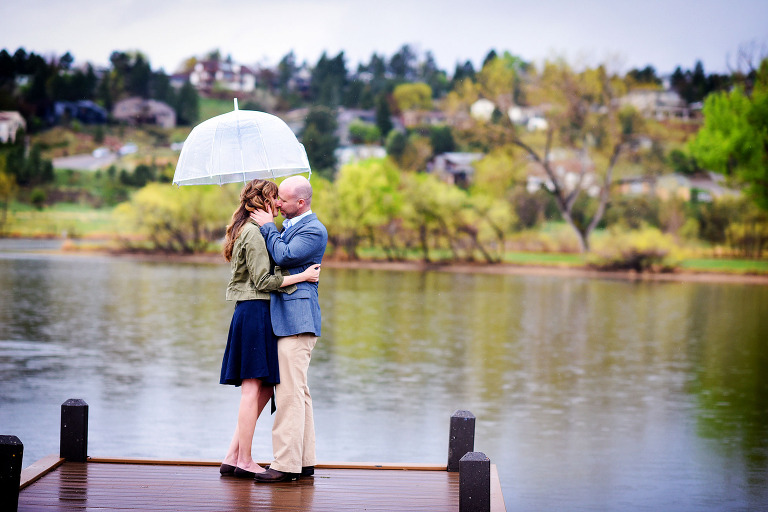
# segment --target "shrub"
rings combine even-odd
[[[224,229],[230,216],[238,204],[237,197],[240,189],[236,186],[201,186],[176,188],[153,183],[136,192],[129,203],[123,203],[116,210],[119,221],[134,228],[138,228],[146,236],[149,248],[174,253],[191,253],[203,251],[224,235]],[[132,244],[130,238],[122,241],[127,248],[131,248]]]
[[[726,231],[726,236],[728,240],[728,245],[736,251],[741,257],[759,259],[768,245],[768,222],[739,223],[730,224]]]
[[[639,229],[645,225],[660,227],[659,214],[659,201],[644,195],[637,196],[622,196],[613,198],[606,211],[603,220],[606,227],[617,225],[625,228],[634,229]]]
[[[30,193],[29,200],[32,205],[39,210],[41,211],[47,200],[47,195],[45,191],[41,188],[34,188]]]
[[[349,133],[350,141],[354,144],[373,144],[379,142],[381,138],[381,133],[379,129],[376,125],[357,120],[354,120],[349,127]]]
[[[611,231],[600,243],[600,248],[596,248],[594,253],[588,257],[588,265],[599,270],[633,270],[639,272],[671,272],[680,264],[678,258],[673,256],[676,251],[676,246],[672,237],[655,228],[647,227],[640,230],[626,231]]]

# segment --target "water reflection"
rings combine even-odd
[[[320,287],[325,331],[314,353],[311,374],[321,460],[446,462],[448,418],[455,409],[470,409],[478,418],[476,449],[487,453],[499,468],[508,509],[629,510],[714,510],[759,508],[768,504],[768,431],[766,287],[683,283],[634,283],[600,280],[325,269]],[[25,465],[58,449],[58,406],[69,397],[85,398],[91,406],[91,455],[216,458],[224,453],[236,409],[237,393],[215,383],[232,307],[222,300],[228,273],[226,266],[166,265],[94,258],[17,257],[0,257],[0,430],[18,435],[25,443]],[[262,458],[269,458],[271,417],[258,426],[253,450]]]

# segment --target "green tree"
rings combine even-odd
[[[668,164],[675,172],[688,175],[694,174],[701,170],[696,161],[696,159],[679,149],[671,150],[667,156]]]
[[[392,74],[397,82],[409,81],[413,81],[417,75],[417,55],[410,45],[405,44],[391,57],[389,64],[389,70]]]
[[[404,206],[403,217],[406,225],[417,233],[418,242],[424,262],[432,262],[431,249],[438,246],[441,238],[457,236],[457,232],[452,228],[453,220],[463,200],[462,193],[459,189],[441,182],[431,174],[407,174],[403,176],[404,186],[403,193],[408,199]]]
[[[396,86],[393,92],[394,100],[400,112],[405,112],[411,110],[430,110],[432,107],[432,90],[428,84],[420,82],[416,83],[406,83]]]
[[[401,167],[406,170],[420,172],[426,170],[426,164],[433,154],[433,149],[430,143],[430,139],[416,132],[413,132],[408,135],[405,148],[398,162]]]
[[[509,208],[503,203],[479,196],[471,196],[465,191],[455,186],[442,182],[433,175],[422,173],[409,173],[402,176],[403,185],[402,190],[403,196],[408,198],[402,209],[403,221],[406,227],[416,233],[417,242],[425,262],[433,261],[432,248],[448,249],[453,260],[475,260],[478,252],[486,262],[497,262],[503,252],[503,232],[512,222]],[[495,242],[496,250],[490,248],[491,239]]]
[[[704,104],[704,125],[690,144],[690,152],[701,166],[730,177],[735,181],[745,185],[745,192],[762,208],[768,210],[768,57],[762,61],[756,76],[751,96],[746,93],[739,85],[729,92],[720,92],[709,95]]]
[[[328,107],[314,107],[308,113],[302,135],[302,142],[305,147],[311,168],[328,179],[332,177],[337,163],[335,153],[340,141],[336,135],[337,123],[335,112]]]
[[[456,143],[451,130],[450,126],[444,125],[438,126],[430,126],[429,133],[430,144],[434,155],[440,154],[448,152],[452,152],[456,150]]]
[[[177,123],[185,125],[191,125],[196,123],[199,117],[199,96],[193,85],[188,81],[182,85],[176,97],[174,107],[177,117]]]
[[[524,104],[524,98],[520,73],[529,67],[522,59],[506,51],[502,56],[498,56],[487,61],[476,77],[480,94],[494,102],[504,112],[514,104]]]
[[[223,236],[224,228],[237,204],[237,191],[234,187],[201,186],[177,188],[153,183],[139,190],[132,198],[130,202],[121,204],[116,211],[119,217],[138,228],[147,238],[151,249],[175,253],[193,253],[203,251]]]
[[[340,105],[344,96],[347,83],[347,73],[344,54],[343,51],[333,58],[328,58],[324,51],[312,72],[310,84],[313,97],[316,103],[330,107],[335,107]]]
[[[278,76],[278,81],[279,87],[283,90],[287,90],[290,81],[299,69],[296,63],[296,58],[292,49],[291,51],[282,58],[278,64],[277,68]]]
[[[381,133],[378,127],[374,124],[364,122],[359,120],[354,120],[349,127],[349,133],[350,139],[353,144],[374,144],[379,142],[381,138]]]
[[[382,92],[387,92],[390,88],[389,81],[387,77],[387,66],[386,59],[374,52],[368,64],[360,64],[358,67],[358,74],[367,74],[369,79],[368,81],[371,88],[371,93],[378,97]]]
[[[0,154],[0,202],[2,202],[2,215],[0,218],[0,232],[3,232],[7,219],[7,214],[18,187],[17,187],[15,178],[6,172],[7,162],[7,158],[5,154]]]
[[[447,91],[449,86],[449,82],[445,71],[441,70],[438,66],[431,51],[427,51],[425,57],[424,61],[419,64],[418,69],[418,80],[429,85],[434,98],[442,97]]]
[[[391,120],[391,112],[386,93],[381,93],[376,97],[375,104],[375,112],[376,124],[380,131],[383,137],[387,137],[393,127],[393,124]]]
[[[457,64],[453,76],[449,85],[450,90],[454,90],[465,80],[474,80],[475,76],[475,71],[471,61],[467,60],[464,64]]]
[[[399,162],[405,152],[408,143],[408,139],[406,135],[398,130],[391,130],[386,138],[385,146],[387,153],[395,162]]]
[[[341,168],[335,182],[335,198],[338,214],[330,229],[329,236],[334,244],[343,248],[350,259],[357,259],[357,249],[361,239],[375,240],[377,232],[387,232],[386,228],[399,216],[403,203],[403,197],[399,189],[400,173],[396,166],[388,159],[371,159],[364,161],[346,165]],[[389,246],[392,240],[387,240],[384,245]]]
[[[648,64],[644,69],[633,68],[627,73],[627,77],[630,87],[634,85],[657,87],[662,86],[662,80],[657,76],[655,68]]]
[[[34,144],[26,155],[23,141],[24,137],[17,134],[17,142],[5,148],[3,152],[7,158],[6,163],[7,172],[12,175],[19,186],[28,188],[51,182],[54,178],[52,162],[42,157],[42,150],[39,144]]]

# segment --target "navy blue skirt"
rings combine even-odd
[[[244,379],[256,378],[261,379],[264,384],[273,385],[280,383],[277,349],[277,338],[273,333],[268,300],[250,300],[237,303],[230,326],[227,344],[222,363],[220,383],[240,386]]]

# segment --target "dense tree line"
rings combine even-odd
[[[640,172],[657,174],[673,169],[690,175],[700,171],[704,161],[711,168],[745,181],[765,179],[764,156],[736,150],[761,145],[764,91],[762,74],[707,75],[699,62],[690,70],[676,69],[669,84],[688,102],[705,100],[706,127],[702,136],[721,137],[720,128],[747,124],[733,153],[713,159],[697,148],[714,146],[708,142],[667,152],[662,128],[616,100],[635,87],[661,89],[664,81],[651,65],[619,75],[599,66],[577,70],[562,60],[549,61],[539,68],[508,52],[490,51],[477,70],[469,61],[457,64],[452,76],[439,68],[430,52],[420,55],[406,44],[390,58],[375,53],[351,72],[343,51],[332,57],[324,53],[313,67],[298,63],[292,51],[273,70],[261,70],[259,88],[277,98],[278,107],[309,106],[302,138],[314,170],[327,181],[328,215],[334,224],[332,243],[353,258],[361,245],[375,245],[394,258],[417,247],[428,261],[436,248],[450,251],[456,258],[467,259],[479,254],[487,261],[498,261],[506,238],[512,231],[531,227],[545,219],[563,219],[578,239],[578,249],[588,251],[593,230],[621,224],[633,229],[648,225],[673,234],[690,233],[713,240],[735,240],[736,234],[705,220],[719,215],[707,215],[636,203],[629,209],[615,191],[617,176]],[[147,59],[139,53],[112,52],[109,70],[72,69],[73,58],[68,54],[54,62],[19,50],[16,54],[0,53],[0,102],[21,102],[35,114],[47,103],[88,93],[104,107],[127,95],[160,99],[176,105],[180,120],[194,123],[196,112],[178,107],[186,89],[174,90],[166,73],[153,71]],[[375,123],[354,122],[349,135],[358,143],[383,142],[390,157],[385,161],[336,169],[337,107],[374,110]],[[473,182],[463,188],[439,183],[422,172],[433,156],[449,151],[475,151],[487,155],[475,166]],[[437,109],[463,122],[452,125],[419,125],[393,131],[392,115]],[[546,127],[538,133],[510,120],[508,113],[511,106],[545,106]],[[488,119],[470,116],[470,107],[481,98],[490,100],[496,108]],[[125,185],[140,186],[156,178],[148,167],[134,177],[120,176]],[[537,192],[526,191],[525,176],[534,167],[540,171],[543,181]],[[389,206],[382,211],[372,203],[366,212],[344,210],[351,204],[368,204],[370,198]],[[574,183],[560,170],[564,160],[579,163]],[[366,196],[358,199],[350,189],[367,180]],[[30,162],[28,176],[45,176],[45,169]],[[378,182],[367,174],[384,173],[386,182]],[[697,218],[695,228],[678,220]],[[711,124],[720,112],[725,122]]]
[[[191,124],[197,122],[198,110],[198,95],[194,87],[187,82],[178,90],[171,86],[170,78],[163,70],[153,71],[148,59],[142,53],[114,51],[110,57],[110,67],[106,69],[96,69],[90,64],[77,68],[73,67],[74,57],[68,52],[61,56],[47,59],[35,53],[27,53],[22,47],[11,55],[6,49],[0,50],[0,110],[18,110],[28,122],[28,131],[35,132],[47,127],[53,122],[54,103],[87,100],[96,102],[110,112],[116,102],[122,99],[135,96],[162,101],[175,108],[179,124]]]

